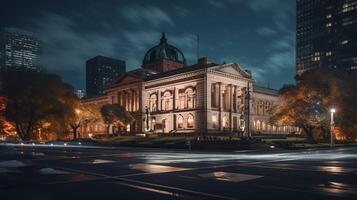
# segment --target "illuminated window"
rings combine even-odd
[[[340,42],[343,46],[344,45],[348,44],[349,41],[348,40],[344,40]]]
[[[216,115],[212,115],[212,120],[213,128],[216,128],[217,126],[217,121],[218,123],[217,116]]]
[[[178,128],[182,129],[184,124],[184,121],[182,116],[180,114],[177,119]]]
[[[327,53],[326,51],[326,56],[331,56],[333,54],[331,53],[333,52],[329,51]]]
[[[172,104],[171,93],[167,91],[168,92],[165,92],[162,98],[162,110],[171,110],[172,108]]]
[[[189,115],[187,121],[187,128],[193,128],[194,126],[194,119],[192,115]]]
[[[326,15],[327,20],[328,19],[332,18],[332,14],[327,14],[329,15]]]
[[[152,94],[150,97],[150,110],[153,111],[157,111],[157,95],[156,94]]]
[[[222,124],[224,128],[228,128],[229,126],[229,122],[227,117],[225,115],[222,119]]]
[[[328,23],[327,22],[326,27],[332,27],[332,23]]]
[[[187,96],[187,108],[194,108],[194,92],[192,88],[187,88],[189,89],[186,89],[185,93]]]

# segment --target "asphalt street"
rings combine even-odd
[[[27,199],[106,199],[224,199],[228,200],[239,199],[325,199],[357,199],[357,148],[344,148],[328,150],[282,151],[278,150],[266,151],[208,152],[202,152],[179,150],[128,148],[81,148],[72,146],[0,145],[0,188],[1,200]]]

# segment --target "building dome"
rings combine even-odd
[[[147,51],[143,60],[143,65],[156,62],[156,61],[164,59],[183,64],[185,65],[186,61],[182,52],[177,48],[167,43],[167,40],[165,36],[165,33],[162,33],[162,36],[159,44],[153,47]]]

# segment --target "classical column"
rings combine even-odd
[[[218,89],[219,95],[219,114],[218,116],[219,120],[218,118],[219,126],[219,130],[222,131],[223,131],[222,120],[222,113],[221,115],[222,109],[222,105],[223,101],[222,96],[222,83],[220,82],[218,82],[219,86],[219,91]]]
[[[233,114],[232,116],[233,108],[233,99],[234,101],[233,90],[234,88],[232,84],[230,84],[229,87],[230,94],[229,98],[230,102],[229,100],[230,105],[229,103],[230,107],[229,109],[230,111],[230,131],[233,131]]]
[[[136,95],[134,90],[132,88],[131,93],[132,91],[131,102],[132,100],[131,105],[131,111],[134,112],[135,110],[135,95]]]
[[[157,92],[158,95],[157,98],[158,103],[157,101],[157,111],[161,111],[162,107],[161,109],[161,102],[162,104],[161,99],[161,92],[159,89]]]
[[[175,110],[176,108],[176,103],[177,93],[176,95],[177,90],[176,87],[174,87],[173,92],[173,104],[172,102],[173,106],[173,109],[171,110]],[[174,118],[175,120],[175,117]]]
[[[233,101],[234,111],[237,112],[237,103],[238,105],[237,100],[238,100],[237,91],[237,87],[238,86],[234,85],[234,95],[233,99],[234,103]]]
[[[140,109],[140,96],[141,94],[137,89],[136,94],[136,111],[139,111]]]
[[[125,100],[126,110],[129,111],[129,92],[127,91],[125,91]]]

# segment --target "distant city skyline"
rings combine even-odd
[[[181,1],[107,1],[103,2],[87,1],[74,1],[48,2],[43,0],[32,2],[16,0],[14,1],[4,0],[0,9],[0,27],[15,27],[34,32],[43,41],[43,66],[51,72],[59,74],[68,82],[78,88],[85,88],[85,61],[93,56],[101,55],[123,60],[127,62],[127,71],[141,67],[142,60],[146,51],[157,42],[161,35],[161,32],[165,32],[170,43],[181,49],[189,65],[197,62],[196,46],[197,48],[196,36],[198,32],[200,39],[200,57],[207,56],[217,63],[230,62],[238,62],[242,67],[252,71],[259,84],[279,88],[284,84],[294,82],[295,70],[295,1],[277,0],[259,0],[243,1],[239,0]]]
[[[22,68],[29,69],[37,70],[41,68],[40,60],[41,54],[41,44],[39,39],[32,33],[24,30],[12,28],[3,28],[0,32],[0,69]]]
[[[307,0],[298,0],[297,3],[297,50],[297,73],[300,74],[311,69],[322,67],[326,67],[357,72],[357,0],[341,1],[337,0],[333,1]]]

